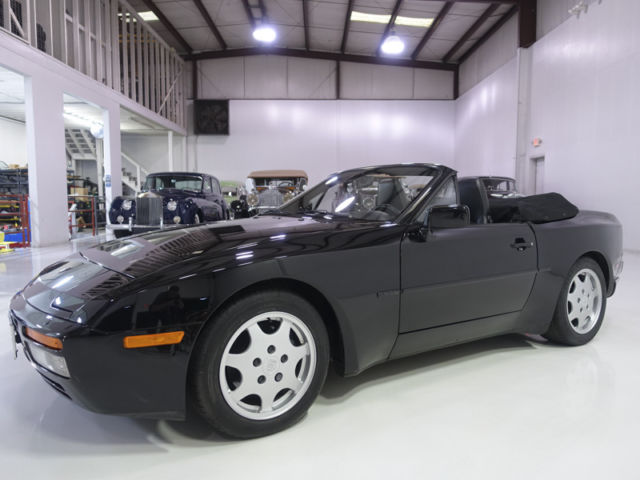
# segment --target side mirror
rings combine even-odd
[[[458,228],[468,226],[470,223],[470,213],[468,207],[465,205],[456,204],[458,205],[440,205],[431,207],[428,212],[425,222],[429,230],[449,228]]]

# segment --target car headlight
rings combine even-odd
[[[170,211],[174,211],[176,210],[178,205],[176,201],[174,200],[170,200],[167,204],[167,209]]]
[[[295,197],[295,195],[293,192],[289,191],[284,195],[283,201],[286,202],[287,202]]]
[[[247,201],[248,205],[254,207],[258,205],[259,201],[259,199],[256,193],[252,193],[247,197]]]
[[[54,373],[63,377],[69,378],[70,376],[66,361],[62,355],[53,352],[53,351],[34,342],[29,342],[29,352],[34,362],[46,369]]]
[[[122,205],[123,210],[127,210],[125,211],[131,210],[132,206],[132,201],[127,199],[125,200],[123,200]]]

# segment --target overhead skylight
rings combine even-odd
[[[150,11],[141,11],[143,12],[138,12],[138,14],[143,20],[148,21],[157,21],[158,19],[154,12]]]
[[[354,21],[385,24],[388,24],[391,19],[391,15],[366,13],[364,12],[352,11],[350,19]],[[397,16],[394,24],[399,25],[426,28],[430,27],[433,22],[434,18],[423,18],[415,17]]]

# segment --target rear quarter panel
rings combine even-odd
[[[581,211],[577,216],[571,219],[543,224],[536,224],[532,226],[535,233],[538,247],[538,267],[540,272],[547,272],[565,278],[572,265],[581,257],[587,254],[598,254],[605,258],[606,264],[603,272],[606,278],[608,295],[612,293],[614,286],[613,266],[622,258],[622,226],[615,216],[609,213],[590,211]]]

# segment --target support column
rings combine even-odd
[[[169,171],[174,171],[174,166],[173,145],[173,131],[169,130],[168,133],[167,137],[168,155],[168,167]]]
[[[515,167],[515,177],[518,187],[518,189],[521,193],[530,194],[536,193],[532,190],[529,156],[529,145],[530,141],[529,134],[530,107],[531,95],[530,77],[532,62],[532,49],[519,48],[517,54],[517,93],[518,97],[517,110],[516,160]]]
[[[100,138],[96,138],[96,169],[98,181],[98,196],[103,198],[105,193],[104,190],[104,140]]]
[[[189,171],[187,157],[187,136],[185,135],[181,137],[181,152],[183,167],[185,171]]]
[[[108,210],[115,197],[122,195],[122,171],[120,117],[119,105],[115,105],[104,111],[103,115],[104,129],[104,170],[105,192],[105,205]]]
[[[25,78],[25,100],[27,155],[29,174],[30,208],[32,236],[32,246],[37,247],[59,244],[69,240],[67,192],[65,136],[63,114],[63,93],[57,86],[43,76]]]

